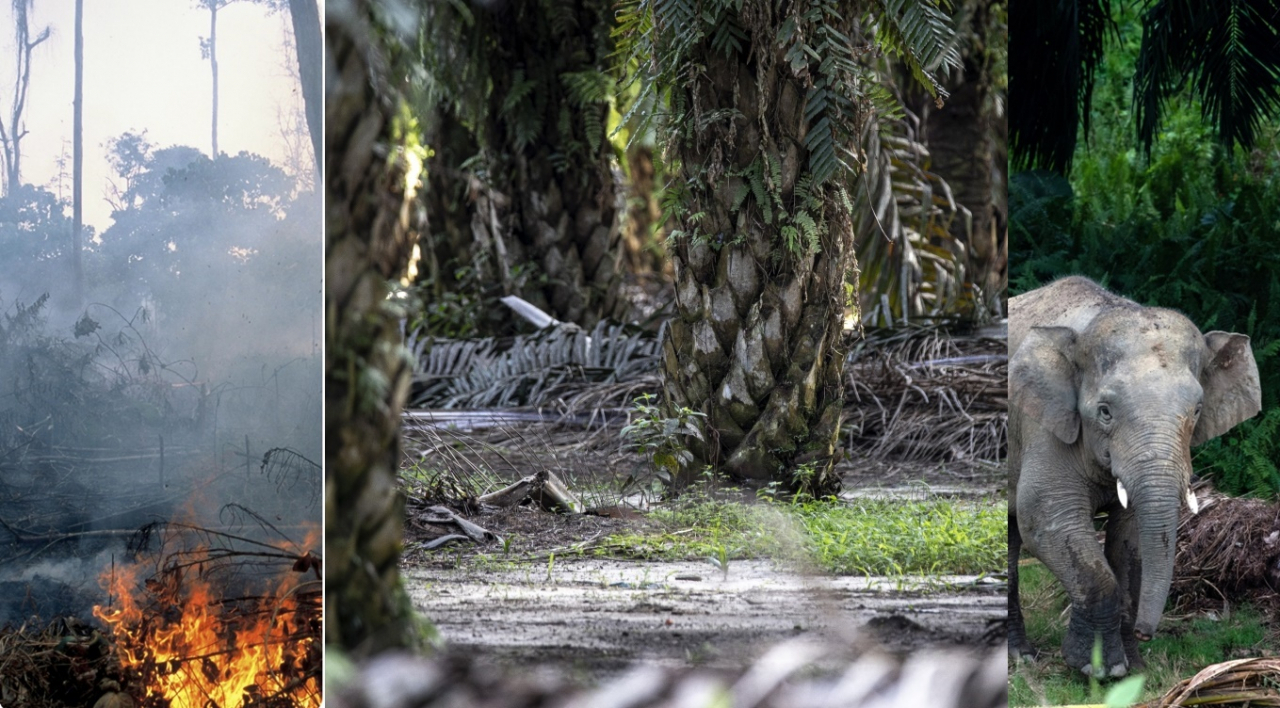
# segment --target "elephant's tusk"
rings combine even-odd
[[[1126,490],[1121,481],[1117,478],[1117,492],[1121,506],[1127,509],[1128,503],[1128,495]]]
[[[1199,508],[1198,500],[1194,492],[1190,488],[1187,491],[1187,502],[1192,514],[1198,514]]]

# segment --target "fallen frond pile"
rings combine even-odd
[[[1007,438],[1007,342],[1002,333],[993,331],[987,335],[955,336],[938,327],[870,331],[851,356],[846,371],[846,403],[844,417],[849,451],[872,457],[908,460],[994,460],[1003,457]]]
[[[612,401],[596,401],[597,406],[625,407],[635,395],[657,387],[656,374],[661,338],[650,331],[603,320],[590,331],[566,324],[551,325],[531,334],[511,337],[458,340],[437,339],[415,334],[408,342],[417,362],[413,380],[414,391],[411,401],[412,408],[503,408],[523,406],[548,406],[598,383],[613,391]]]
[[[1223,600],[1235,601],[1273,597],[1280,591],[1280,503],[1255,499],[1236,498],[1214,493],[1206,495],[1201,492],[1199,514],[1185,516],[1179,528],[1174,577],[1170,595],[1185,609],[1193,609],[1198,605],[1221,607]]]
[[[101,693],[101,682],[120,678],[120,667],[113,654],[107,639],[99,630],[73,619],[59,619],[37,630],[25,623],[17,628],[7,627],[0,631],[0,704],[44,708],[59,708],[70,705],[92,705]]]

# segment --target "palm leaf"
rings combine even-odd
[[[960,67],[959,37],[949,17],[935,4],[926,0],[880,0],[881,11],[877,28],[877,39],[890,54],[899,56],[916,80],[929,89],[931,95],[944,97],[948,94],[934,76],[938,72]]]
[[[1070,170],[1080,127],[1087,136],[1089,110],[1096,70],[1102,59],[1107,30],[1117,31],[1111,16],[1111,0],[1054,0],[1030,5],[1019,12],[1010,12],[1010,91],[1016,91],[1017,99],[1011,106],[1009,124],[1013,163],[1021,168],[1040,167],[1064,174]]]
[[[1220,142],[1251,147],[1262,120],[1280,111],[1280,20],[1274,2],[1254,0],[1229,0],[1211,3],[1199,3],[1188,0],[1157,0],[1144,15],[1142,45],[1135,69],[1134,100],[1139,140],[1148,154],[1160,126],[1164,104],[1189,81],[1199,99],[1204,119],[1215,126]]]

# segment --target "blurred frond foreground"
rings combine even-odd
[[[841,659],[842,666],[832,675],[815,679],[810,673],[818,662],[831,653],[831,648],[795,640],[775,646],[742,672],[719,672],[641,666],[592,690],[576,687],[565,676],[552,672],[512,674],[456,654],[430,660],[388,654],[371,661],[354,680],[333,693],[328,700],[336,708],[412,708],[488,706],[494,708],[532,708],[539,705],[560,708],[616,707],[637,708],[681,707],[698,708],[812,708],[839,706],[854,708],[994,708],[1007,705],[1005,657],[1002,650],[981,657],[955,652],[922,652],[900,660],[875,652]]]

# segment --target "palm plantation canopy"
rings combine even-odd
[[[1161,0],[1147,4],[1141,16],[1141,43],[1133,74],[1133,130],[1148,157],[1170,106],[1187,87],[1198,101],[1204,121],[1213,126],[1220,143],[1252,148],[1263,122],[1280,112],[1280,43],[1275,42],[1280,23],[1273,0],[1204,3],[1191,0]],[[1071,167],[1079,129],[1088,137],[1094,81],[1109,46],[1121,38],[1113,16],[1120,5],[1109,0],[1059,0],[1041,5],[1037,11],[1019,14],[1010,52],[1035,59],[1016,64],[1010,76],[1018,82],[1019,101],[1010,122],[1013,157],[1019,165],[1067,173]]]
[[[836,463],[848,322],[893,325],[921,315],[1000,313],[1003,292],[1000,164],[1002,44],[1005,3],[975,0],[943,6],[928,0],[834,1],[532,0],[382,4],[367,0],[332,1],[327,5],[329,86],[327,100],[328,462],[330,529],[330,587],[352,587],[329,638],[349,647],[376,645],[371,636],[403,602],[356,587],[377,576],[394,585],[395,455],[383,452],[395,439],[410,377],[400,344],[399,318],[430,336],[510,335],[520,328],[497,298],[516,294],[559,320],[586,327],[627,318],[627,265],[669,257],[675,306],[661,329],[663,407],[685,421],[679,466],[668,479],[680,487],[710,468],[740,482],[824,496],[839,490]],[[932,129],[947,160],[948,175],[932,172],[924,142]],[[396,307],[417,297],[422,307],[408,313]],[[398,280],[406,297],[386,300]],[[945,111],[952,89],[964,99]],[[969,121],[969,131],[951,130],[953,121]],[[623,233],[639,222],[644,233]]]

